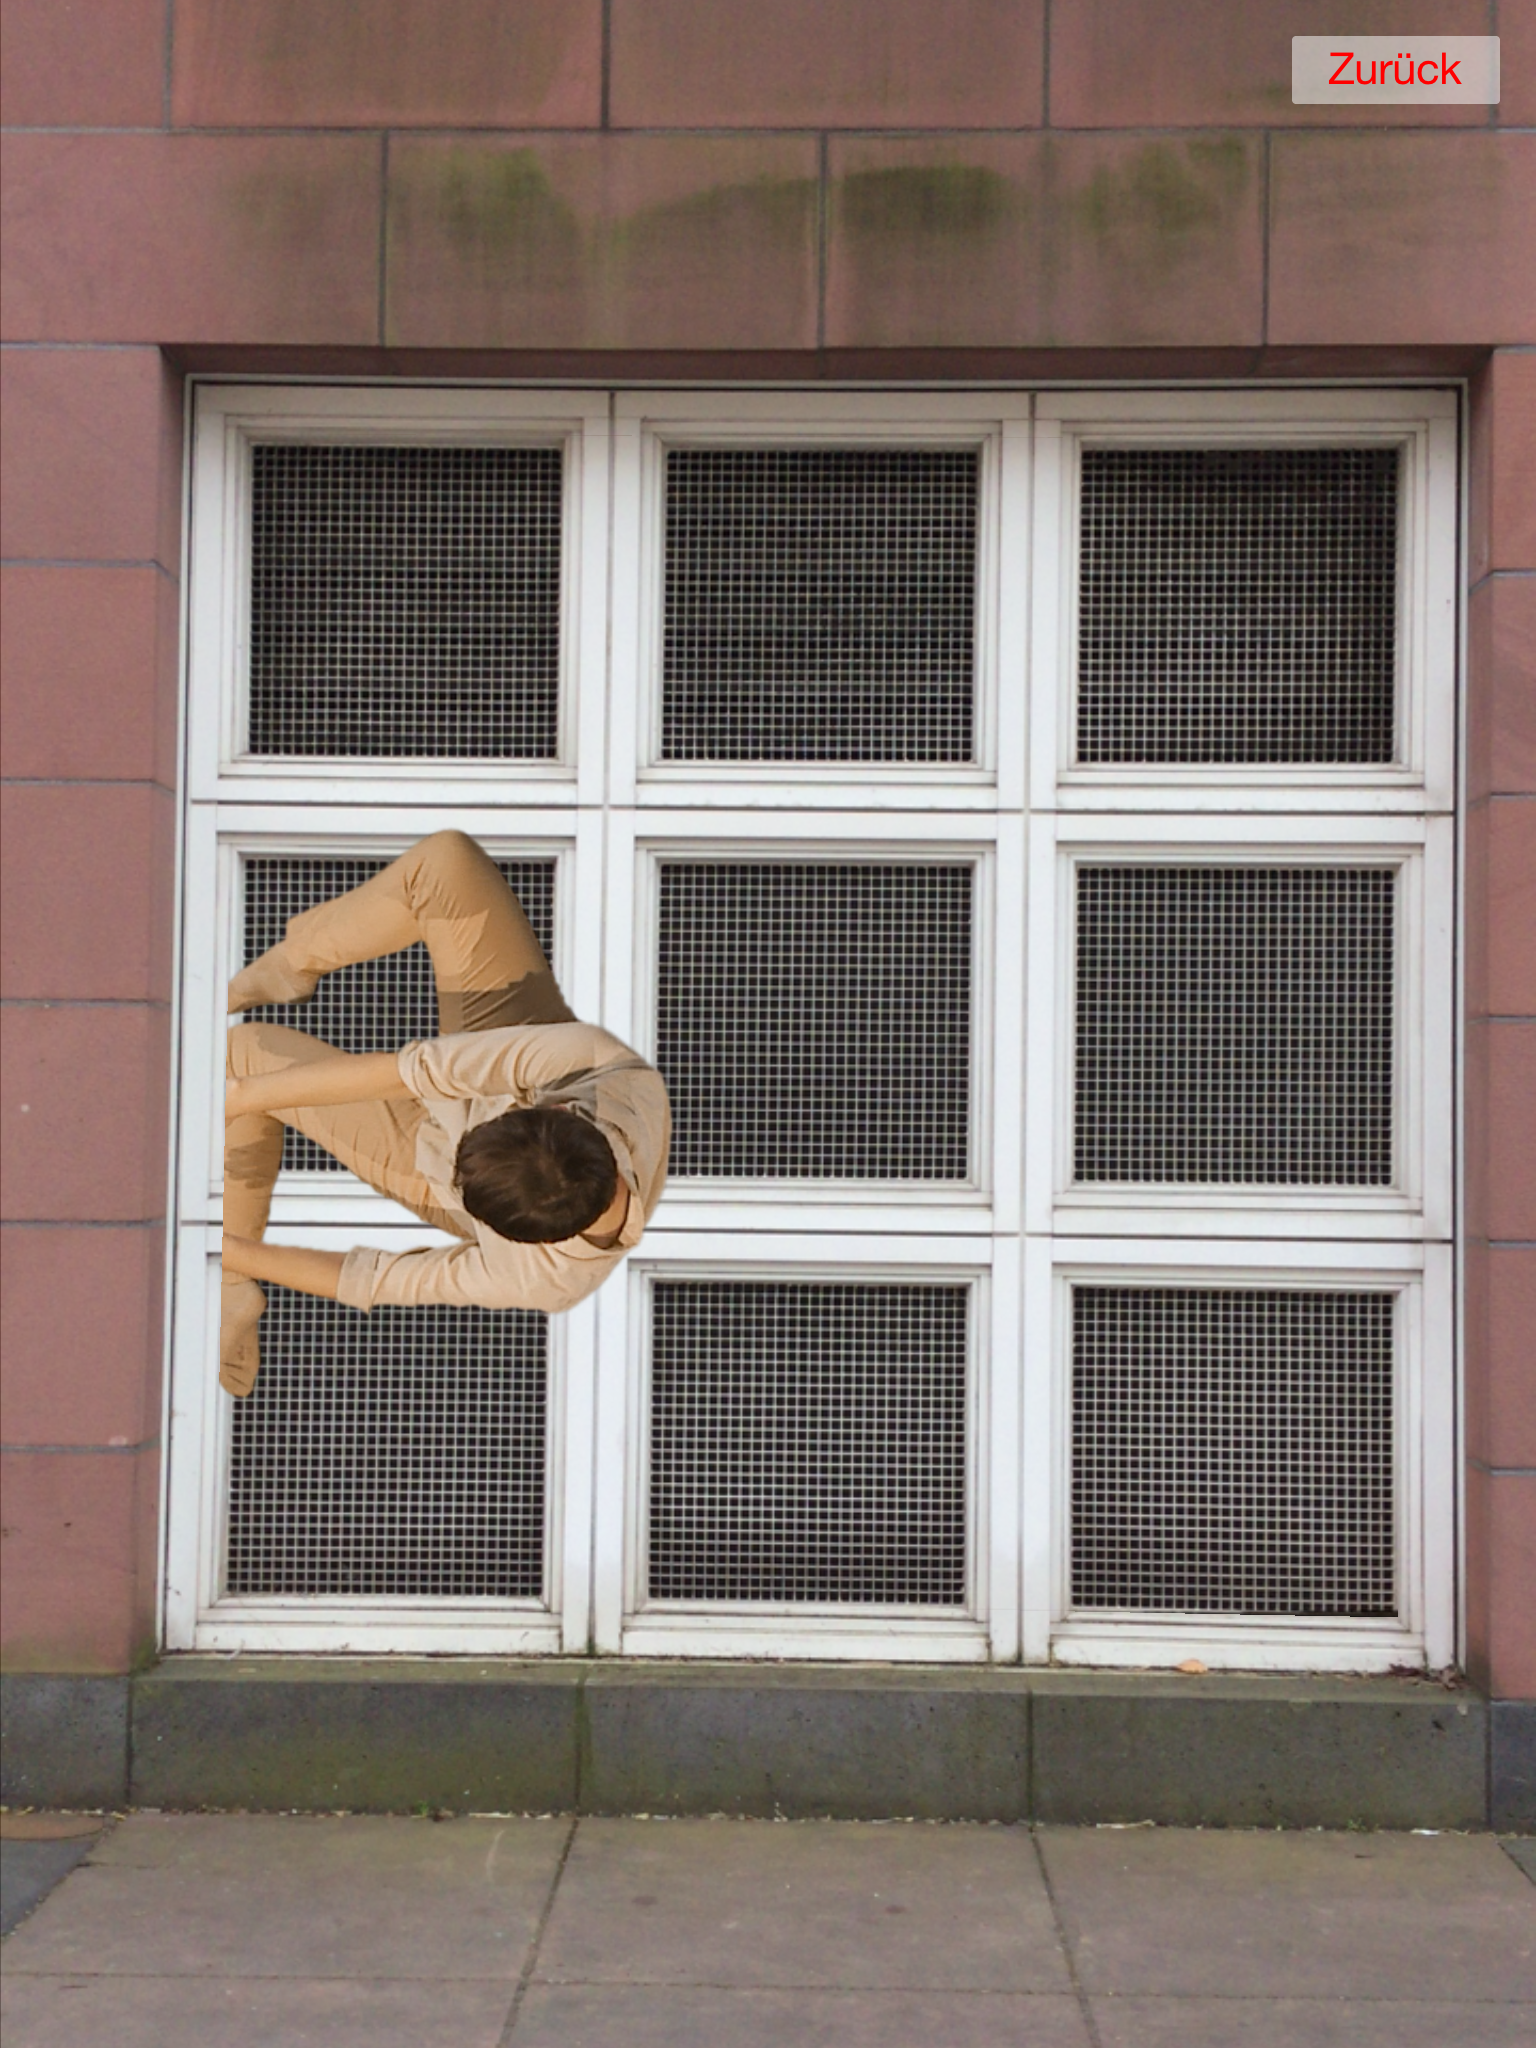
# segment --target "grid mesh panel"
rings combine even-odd
[[[1082,459],[1079,673],[1077,758],[1082,763],[1387,763],[1393,760],[1398,451],[1379,448],[1252,449],[1085,449]]]
[[[1080,1182],[1245,1183],[1384,1186],[1392,1182],[1394,875],[1384,868],[1185,867],[1081,867],[1077,879],[1075,1175]]]
[[[244,1013],[248,1020],[274,1022],[300,1029],[347,1053],[391,1052],[407,1041],[438,1035],[437,996],[426,946],[418,944],[401,953],[344,967],[322,978],[312,1000],[302,1005],[268,1005]],[[289,918],[360,885],[388,865],[389,857],[252,856],[244,861],[245,893],[244,965],[281,940]],[[496,865],[520,901],[546,957],[552,955],[555,863],[547,859],[499,860]],[[284,1171],[341,1171],[340,1163],[300,1132],[285,1131],[283,1163]]]
[[[1267,1615],[1383,1617],[1395,1614],[1392,1300],[1388,1294],[1082,1287],[1074,1290],[1073,1353],[1072,1603],[1075,1607]]]
[[[662,758],[667,760],[965,762],[973,758],[979,454],[973,449],[673,449],[667,455]]]
[[[829,1178],[928,1181],[962,1180],[968,1175],[973,870],[960,863],[828,864],[671,862],[662,864],[657,1062],[671,1093],[674,1122],[671,1168],[674,1177]]]
[[[959,1285],[667,1281],[654,1286],[650,1448],[649,1593],[655,1599],[964,1605],[966,1594],[966,1373],[968,1290]]]
[[[228,1529],[228,1593],[371,1594],[539,1598],[543,1590],[548,1318],[530,1311],[383,1307],[364,1318],[338,1304],[271,1285],[261,1329],[263,1364],[253,1395],[234,1405]]]
[[[549,759],[557,752],[563,455],[559,448],[271,445],[254,448],[249,748],[254,755]]]

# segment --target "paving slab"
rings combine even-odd
[[[541,1947],[535,1978],[553,1982],[1040,1992],[1066,1994],[1071,1989],[1030,1833],[1020,1827],[926,1823],[764,1822],[723,1820],[584,1821],[578,1831]]]
[[[77,1974],[52,1977],[8,1977],[0,1988],[0,2013],[8,2048],[80,2048],[83,2042],[106,2048],[273,2048],[498,2048],[511,2002],[511,1986],[483,1981],[366,1983],[348,1980],[91,1976]]]
[[[95,1976],[516,1980],[525,1963],[571,1824],[555,1820],[417,1820],[368,1817],[136,1815],[123,1822],[8,1941],[4,1967],[11,1974],[83,1973]]]
[[[512,2038],[518,2048],[937,2048],[1094,2048],[1087,2027],[1074,1998],[1005,1993],[895,1994],[868,1991],[736,1990],[627,1986],[535,1986],[530,1988]]]
[[[1366,1999],[1508,2003],[1536,1999],[1536,1894],[1490,1836],[1050,1828],[1039,1830],[1042,1855],[1083,1984],[1090,1995]]]
[[[1536,2011],[1528,2005],[1339,2000],[1147,1999],[1093,2000],[1092,2006],[1101,2048],[1412,2048],[1529,2048],[1536,2035]]]
[[[53,1840],[6,1840],[0,1843],[0,1935],[7,1935],[90,1853],[90,1838]]]

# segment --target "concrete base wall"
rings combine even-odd
[[[1075,1822],[1137,1821],[1210,1826],[1536,1828],[1536,1707],[1418,1680],[1173,1677],[1123,1673],[507,1661],[210,1659],[185,1656],[129,1680],[12,1675],[5,1680],[3,1796],[9,1803],[263,1810],[627,1812]]]

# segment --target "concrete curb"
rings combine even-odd
[[[1413,1679],[1305,1678],[854,1666],[184,1656],[128,1680],[13,1674],[4,1679],[4,1798],[11,1803],[265,1810],[729,1813],[805,1817],[1154,1822],[1214,1826],[1530,1827],[1536,1779],[1536,1707]]]

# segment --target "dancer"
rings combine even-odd
[[[362,886],[289,920],[283,940],[231,980],[228,1010],[308,1000],[323,973],[425,942],[432,960],[443,1035],[379,1054],[347,1055],[296,1029],[256,1022],[233,1026],[228,1037],[220,1384],[235,1397],[250,1395],[257,1377],[264,1279],[368,1311],[378,1304],[464,1304],[561,1312],[593,1291],[638,1241],[663,1189],[671,1122],[665,1084],[653,1068],[609,1033],[574,1020],[517,899],[481,846],[451,829],[424,839]],[[263,1243],[286,1124],[303,1132],[368,1183],[456,1241],[445,1246],[394,1253],[361,1247],[342,1254]]]

